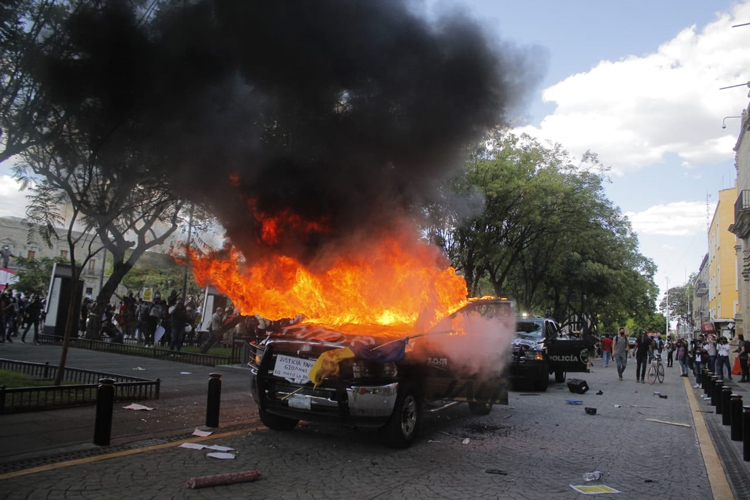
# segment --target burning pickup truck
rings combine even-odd
[[[253,397],[258,406],[260,418],[267,427],[277,430],[292,430],[300,420],[333,422],[348,426],[379,428],[387,445],[397,448],[406,448],[412,444],[421,425],[423,412],[435,411],[466,401],[472,413],[483,415],[491,411],[493,404],[508,404],[508,391],[504,363],[515,323],[515,306],[512,301],[496,298],[471,299],[466,305],[425,332],[416,333],[397,328],[352,325],[335,328],[306,323],[289,326],[273,334],[258,345],[256,357],[251,363]]]

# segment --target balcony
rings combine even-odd
[[[735,220],[734,224],[730,225],[729,230],[740,238],[747,238],[750,234],[750,190],[741,190],[735,203]]]
[[[706,284],[707,283],[701,282],[700,281],[696,283],[694,292],[695,296],[700,297],[702,297],[708,294],[708,288]]]

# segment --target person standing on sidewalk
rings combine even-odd
[[[42,308],[42,304],[40,298],[34,294],[31,298],[30,302],[27,308],[28,317],[29,321],[21,337],[21,342],[25,344],[25,339],[28,332],[32,325],[34,328],[34,333],[33,342],[35,345],[39,345],[39,340],[38,336],[39,330],[39,324]]]
[[[667,338],[667,341],[665,347],[667,350],[667,367],[673,367],[673,354],[675,350],[675,343],[670,334]]]
[[[629,349],[628,340],[625,334],[625,329],[620,327],[618,335],[614,340],[613,347],[614,357],[618,374],[620,380],[623,380],[623,375],[625,368],[626,370]]]
[[[739,382],[745,383],[750,382],[750,378],[748,375],[748,344],[745,342],[743,334],[738,335],[739,342],[737,351],[738,355],[739,362],[742,372],[742,377]]]
[[[696,381],[694,388],[700,387],[702,380],[702,370],[707,359],[707,353],[705,349],[705,343],[703,335],[700,334],[698,340],[693,342],[693,368]]]
[[[609,334],[605,334],[603,340],[601,341],[601,345],[603,361],[603,366],[604,368],[608,367],[609,362],[612,357],[612,352],[613,342]]]
[[[637,366],[636,369],[636,380],[641,383],[645,383],[645,378],[647,361],[653,356],[653,344],[646,331],[642,329],[641,336],[636,341],[636,347],[635,345]]]
[[[726,366],[727,372],[727,379],[732,380],[730,363],[729,360],[730,347],[727,338],[722,336],[719,340],[717,347],[716,373],[720,379],[724,379],[723,371],[723,367]]]
[[[688,363],[688,350],[687,343],[683,339],[679,339],[675,344],[676,356],[681,368],[682,373],[681,374],[682,377],[688,377],[689,370]]]

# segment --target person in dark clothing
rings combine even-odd
[[[34,328],[34,334],[33,341],[35,345],[39,345],[39,340],[38,336],[39,330],[39,322],[41,317],[42,305],[40,298],[33,294],[27,307],[28,323],[21,337],[21,341],[25,344],[25,338],[32,324]]]
[[[646,366],[648,359],[650,359],[653,354],[653,343],[645,330],[641,332],[641,336],[637,338],[635,347],[636,353],[636,360],[637,364],[636,371],[637,382],[645,383]]]
[[[740,367],[742,371],[742,377],[739,382],[745,383],[750,382],[750,378],[748,366],[748,351],[750,350],[748,344],[744,339],[743,335],[739,333],[738,338],[739,342],[737,351]]]
[[[171,323],[171,337],[169,347],[170,351],[176,350],[178,352],[180,351],[184,340],[185,332],[185,326],[188,321],[187,311],[182,298],[177,298],[174,306],[169,308]]]

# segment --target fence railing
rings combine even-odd
[[[109,378],[115,380],[115,398],[122,400],[134,400],[159,399],[160,379],[154,380],[72,368],[64,368],[62,379],[71,385],[12,388],[0,387],[0,414],[14,412],[38,410],[94,404],[96,400],[97,387],[101,378]],[[50,380],[57,377],[59,367],[54,365],[10,360],[0,358],[0,369],[22,373],[31,376]]]
[[[207,354],[185,352],[183,351],[178,352],[152,347],[130,342],[128,338],[122,343],[114,343],[105,341],[77,338],[70,338],[70,347],[128,355],[174,361],[203,366],[212,366],[240,363],[242,358],[242,347],[233,344],[230,356],[219,356]],[[39,334],[39,343],[50,344],[62,344],[62,338],[57,336]]]

